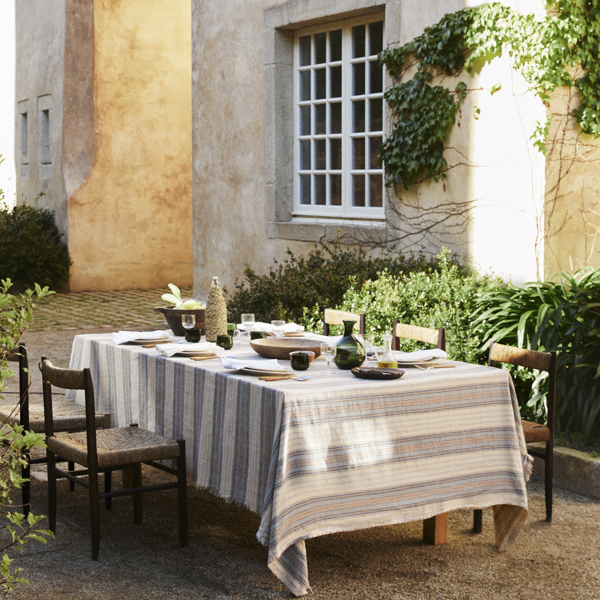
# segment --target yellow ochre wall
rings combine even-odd
[[[191,0],[94,0],[94,157],[92,167],[86,181],[69,199],[69,247],[72,261],[70,291],[131,289],[164,287],[169,281],[181,286],[191,286],[193,274],[192,250]]]

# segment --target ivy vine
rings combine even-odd
[[[462,103],[470,91],[464,82],[459,82],[451,89],[442,84],[447,78],[455,78],[463,72],[472,74],[486,63],[508,51],[512,57],[514,68],[520,71],[532,92],[548,105],[552,93],[559,87],[578,87],[580,106],[571,113],[584,134],[600,137],[600,0],[547,0],[547,15],[541,19],[520,13],[497,2],[448,14],[418,37],[402,47],[384,50],[379,58],[398,83],[386,91],[385,98],[393,117],[391,134],[383,143],[379,159],[386,167],[386,186],[403,185],[407,190],[410,185],[432,177],[436,182],[445,177],[447,162],[443,155],[445,142]],[[546,154],[545,140],[548,134],[549,121],[537,124],[532,137],[535,147]],[[584,73],[574,80],[573,74],[578,69]],[[441,83],[433,85],[433,77],[440,77]],[[500,86],[493,86],[491,93],[497,92]]]

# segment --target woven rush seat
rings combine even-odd
[[[551,431],[547,426],[523,420],[521,422],[526,443],[541,442],[548,442],[551,438]]]
[[[55,431],[72,431],[85,429],[86,425],[86,421],[85,408],[72,401],[53,401],[53,409],[54,425]],[[45,424],[44,409],[42,404],[32,404],[30,403],[28,407],[29,417],[29,425],[28,429],[36,433],[45,433]],[[18,405],[6,405],[0,407],[0,419],[5,423],[9,425],[20,425],[22,420],[18,411]],[[105,426],[105,416],[101,413],[96,413],[95,420],[95,425],[97,429]]]
[[[96,436],[98,455],[98,469],[117,467],[122,468],[126,465],[175,458],[179,458],[179,446],[176,441],[146,430],[133,427],[115,429],[97,430]],[[58,455],[65,455],[78,464],[89,468],[86,431],[73,433],[60,433],[53,437],[48,438],[47,443],[48,449]]]

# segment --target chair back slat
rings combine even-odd
[[[330,325],[343,325],[343,320],[355,320],[354,329],[359,331],[361,335],[365,335],[366,325],[365,313],[358,314],[350,312],[325,308],[323,322],[323,329],[324,335],[329,335],[329,329]]]
[[[393,350],[399,350],[398,342],[398,338],[409,339],[434,345],[438,348],[445,351],[445,328],[433,329],[403,324],[395,320],[393,328]]]
[[[493,343],[489,352],[488,363],[491,367],[493,362],[502,362],[534,369],[550,372],[552,357],[552,353],[541,352],[508,346],[497,343]]]
[[[98,465],[96,436],[94,390],[91,375],[89,368],[79,370],[54,367],[51,362],[42,357],[42,369],[44,404],[46,437],[54,435],[51,385],[67,389],[85,389],[86,430],[88,454],[88,465],[90,472],[97,471]]]

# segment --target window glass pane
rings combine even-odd
[[[300,54],[300,66],[306,66],[311,64],[311,38],[309,34],[308,36],[304,36],[299,38]]]
[[[365,169],[365,138],[358,138],[353,140],[353,169]]]
[[[326,99],[326,69],[315,69],[315,99]]]
[[[374,137],[369,139],[369,169],[375,169],[380,168],[378,165],[378,157],[381,147],[382,141],[382,137]]]
[[[365,92],[365,63],[360,63],[353,65],[353,95],[363,95]]]
[[[326,175],[315,175],[315,204],[320,205],[326,205]]]
[[[300,203],[304,205],[311,205],[311,194],[310,185],[311,175],[300,175]]]
[[[315,150],[315,163],[314,170],[326,170],[326,142],[325,138],[320,140],[315,140],[314,144]]]
[[[378,99],[374,99],[369,101],[370,107],[370,131],[381,131],[383,126],[382,121],[382,110],[383,106],[381,97]]]
[[[353,132],[365,132],[365,103],[364,99],[359,101],[353,101]]]
[[[311,131],[311,106],[301,106],[300,109],[300,131],[301,135],[310,135]]]
[[[341,66],[330,68],[330,98],[340,98],[342,95],[342,70]]]
[[[335,170],[341,170],[342,166],[342,143],[341,139],[330,139],[330,169]]]
[[[353,58],[364,57],[365,55],[365,25],[360,25],[352,28],[353,46]]]
[[[330,47],[330,62],[339,61],[342,59],[342,30],[336,30],[329,33]]]
[[[300,71],[300,101],[306,101],[311,99],[311,71]]]
[[[330,175],[330,204],[336,206],[341,206],[342,202],[341,185],[342,179],[341,175]]]
[[[342,132],[342,103],[331,103],[330,106],[331,113],[330,120],[330,133],[334,134]]]
[[[365,178],[363,174],[359,175],[353,175],[353,206],[360,207],[365,207]]]
[[[315,106],[315,135],[321,135],[326,133],[326,104],[320,104]]]
[[[376,208],[381,208],[383,204],[382,199],[382,175],[369,175],[370,187],[370,206]]]
[[[383,77],[382,68],[377,61],[373,61],[369,63],[370,77],[370,93],[381,93],[383,89]]]
[[[369,55],[375,55],[383,50],[383,20],[378,22],[372,23],[369,26],[369,30],[370,42],[369,46],[370,50]]]
[[[301,154],[300,167],[301,170],[310,170],[310,144],[310,140],[302,140],[300,143]]]
[[[315,57],[315,63],[317,64],[326,63],[326,33],[325,32],[314,35]]]

